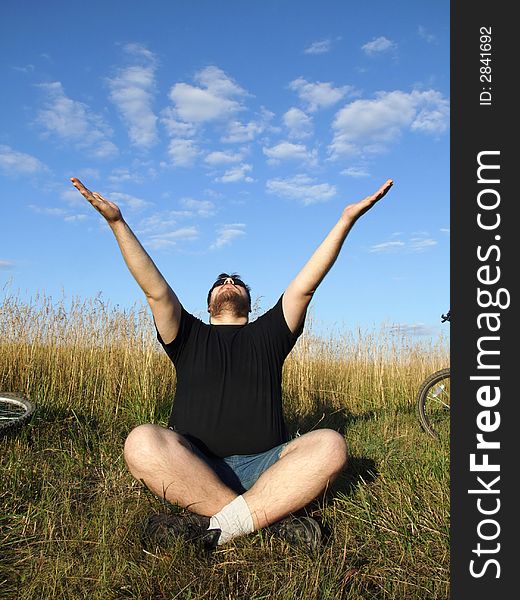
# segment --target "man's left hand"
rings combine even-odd
[[[349,205],[343,210],[342,218],[352,224],[355,221],[372,207],[376,203],[385,196],[393,184],[393,180],[388,179],[375,193],[366,197],[362,200],[356,203]]]

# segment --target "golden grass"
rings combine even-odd
[[[136,526],[146,513],[160,509],[150,495],[128,475],[122,457],[123,440],[133,426],[145,422],[166,423],[175,387],[174,367],[158,344],[148,309],[141,305],[123,312],[96,299],[61,302],[42,295],[27,302],[9,294],[0,305],[0,391],[17,391],[36,401],[39,409],[29,428],[1,439],[0,473],[3,483],[0,494],[0,597],[21,599],[138,598],[290,599],[449,598],[449,447],[425,436],[414,413],[415,393],[425,375],[449,364],[448,341],[430,345],[392,336],[389,331],[348,333],[327,337],[314,335],[311,322],[286,362],[283,383],[286,416],[291,433],[318,427],[333,427],[347,437],[351,463],[329,492],[309,508],[329,533],[321,554],[312,559],[261,532],[225,546],[209,559],[202,559],[183,544],[158,556],[142,551]]]

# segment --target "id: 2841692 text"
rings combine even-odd
[[[492,59],[492,26],[487,27],[480,27],[480,76],[481,90],[479,98],[479,104],[482,106],[491,106],[492,102],[492,67],[491,63]]]

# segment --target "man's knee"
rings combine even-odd
[[[307,454],[309,458],[317,462],[320,466],[320,470],[329,472],[331,477],[336,475],[347,465],[347,445],[343,436],[337,432],[331,429],[318,429],[303,435],[297,438],[286,447],[286,453],[288,454],[294,451],[303,452]]]
[[[145,456],[149,455],[152,448],[151,447],[156,445],[155,439],[158,434],[157,429],[156,431],[157,426],[150,424],[144,424],[138,426],[132,430],[125,441],[124,450],[124,457],[126,462],[129,466],[133,466],[139,463]]]
[[[347,450],[347,445],[344,437],[336,431],[331,429],[323,429],[316,432],[319,433],[319,446],[324,458],[324,465],[327,465],[333,474],[337,474],[346,466],[348,453]]]
[[[155,463],[164,451],[171,452],[178,443],[184,445],[181,436],[168,429],[158,425],[150,424],[144,424],[138,426],[132,430],[125,441],[124,450],[124,457],[126,462],[130,467],[134,466],[138,466],[144,463]]]

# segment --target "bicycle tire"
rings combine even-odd
[[[7,392],[0,392],[0,434],[14,430],[29,423],[36,409],[36,405],[23,396],[15,393]]]
[[[445,368],[433,373],[424,380],[419,389],[416,402],[416,408],[420,423],[424,431],[434,438],[439,439],[441,436],[449,439],[450,423],[450,368]]]

